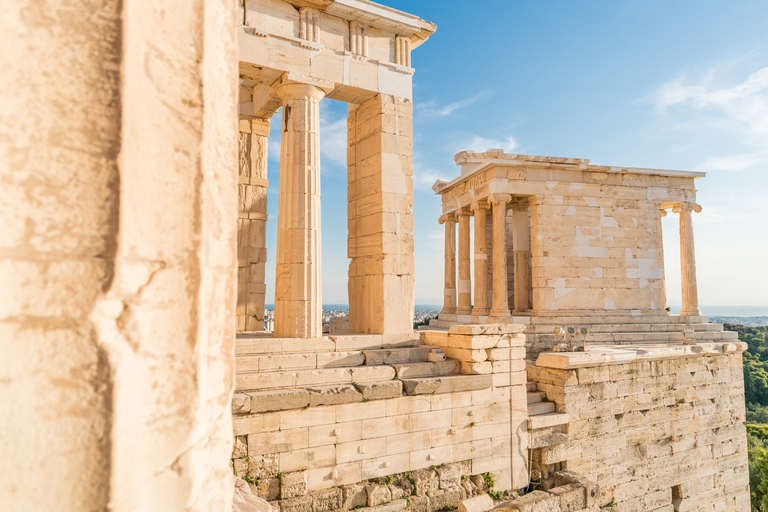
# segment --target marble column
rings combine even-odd
[[[475,303],[472,312],[472,316],[486,316],[489,314],[487,289],[488,289],[487,273],[488,257],[486,233],[488,203],[484,201],[473,203],[471,207],[474,214],[474,290]]]
[[[507,226],[506,220],[507,204],[511,199],[510,194],[494,194],[490,197],[493,211],[493,287],[492,304],[490,316],[497,318],[509,317],[510,313],[508,305],[507,272],[507,259],[506,248]]]
[[[530,257],[531,252],[529,215],[527,202],[516,203],[512,206],[513,214],[512,224],[514,280],[514,310],[521,312],[531,308],[530,296],[531,292]]]
[[[458,217],[459,233],[459,242],[458,252],[459,256],[458,269],[458,306],[456,310],[456,314],[463,315],[469,315],[472,313],[471,302],[471,279],[470,256],[470,228],[469,219],[471,212],[469,209],[463,208],[456,212]]]
[[[320,86],[284,80],[275,90],[282,101],[283,109],[277,229],[274,336],[281,337],[313,338],[322,336],[321,243],[320,194],[319,104],[327,92]]]
[[[441,314],[455,314],[456,310],[456,301],[457,297],[456,290],[456,220],[454,215],[444,215],[440,217],[439,222],[445,225],[445,250],[444,273],[444,305]]]
[[[673,206],[673,211],[679,214],[680,230],[680,237],[682,306],[680,316],[700,316],[701,314],[698,303],[694,240],[692,222],[692,211],[701,212],[701,206],[695,203],[681,203]]]

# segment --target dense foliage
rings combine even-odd
[[[725,329],[738,332],[740,341],[748,343],[748,350],[743,354],[744,368],[745,397],[747,409],[747,425],[750,485],[752,512],[768,512],[768,346],[766,342],[767,326],[750,327],[725,323]]]

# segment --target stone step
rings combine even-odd
[[[309,369],[359,366],[365,363],[365,357],[362,351],[347,351],[343,352],[330,352],[295,354],[247,355],[236,356],[236,373],[253,372],[271,372],[292,369]]]
[[[370,381],[382,381],[395,379],[396,374],[394,368],[388,365],[377,365],[375,366],[363,366],[332,368],[322,368],[302,370],[285,370],[269,372],[244,372],[236,374],[236,389],[240,391],[294,388],[304,388],[312,386],[325,386]]]
[[[532,430],[567,424],[569,421],[569,413],[559,413],[551,412],[553,413],[542,414],[531,416],[529,413],[528,424],[528,429]]]
[[[539,402],[537,403],[529,403],[527,408],[529,417],[544,414],[551,413],[555,411],[555,404],[552,402]]]
[[[442,355],[442,350],[432,347],[420,347],[416,348],[375,349],[362,351],[364,356],[366,365],[394,364],[399,363],[424,362],[429,361],[429,354],[434,352]]]
[[[398,335],[373,335],[349,333],[343,334],[327,334],[320,338],[274,338],[271,333],[258,332],[260,333],[242,333],[237,335],[235,353],[237,355],[297,354],[304,353],[335,352],[396,348],[416,348],[420,345],[418,333],[414,333]]]
[[[526,334],[553,334],[554,328],[572,326],[579,328],[583,326],[588,328],[591,333],[632,333],[665,332],[682,332],[689,329],[699,332],[719,332],[723,330],[722,324],[675,324],[666,323],[662,324],[646,323],[618,324],[606,324],[586,323],[582,325],[571,323],[562,325],[550,324],[544,324],[534,325],[525,330]]]
[[[537,391],[535,392],[528,392],[527,395],[527,402],[530,406],[530,404],[543,402],[544,397],[545,399],[545,393],[543,392]]]
[[[586,343],[599,343],[610,344],[633,343],[680,343],[685,341],[685,334],[681,331],[677,332],[612,333],[590,333],[586,338]],[[737,333],[725,331],[721,332],[698,331],[694,331],[693,337],[697,342],[733,340],[739,339]],[[527,343],[539,343],[554,344],[558,341],[553,334],[527,334]],[[579,343],[582,339],[577,336],[573,339]],[[567,341],[568,337],[564,339]]]
[[[537,386],[535,382],[529,381],[526,384],[526,391],[529,392],[536,392],[537,390]]]
[[[443,376],[458,373],[460,366],[460,362],[453,360],[448,360],[441,362],[425,362],[397,364],[393,365],[397,374],[398,378],[402,380],[407,379],[425,377],[432,377]]]
[[[707,317],[702,316],[698,317],[681,317],[676,315],[656,314],[652,314],[644,313],[636,315],[602,315],[598,313],[594,315],[581,315],[575,316],[560,315],[546,316],[531,316],[530,321],[531,327],[539,325],[558,325],[562,326],[567,325],[615,324],[651,323],[654,324],[706,324],[708,321]]]
[[[436,377],[406,379],[402,380],[405,393],[409,395],[436,394],[471,391],[486,389],[491,388],[493,384],[493,375],[449,375]]]

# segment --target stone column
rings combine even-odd
[[[490,198],[493,210],[493,296],[490,317],[502,318],[511,316],[508,305],[506,240],[507,232],[506,218],[507,204],[511,199],[510,194],[493,194]]]
[[[283,105],[283,111],[277,229],[274,337],[313,338],[322,336],[321,244],[320,197],[319,103],[333,85],[295,82],[284,75],[276,89]]]
[[[470,230],[469,219],[471,212],[469,209],[463,208],[457,211],[459,229],[458,266],[458,305],[456,310],[456,314],[461,315],[469,315],[472,313],[471,290],[470,245]]]
[[[415,300],[414,269],[412,138],[412,103],[407,99],[380,94],[359,105],[350,104],[347,122],[348,130],[348,236],[349,278],[348,282],[350,331],[371,334],[393,335],[393,339],[413,332],[413,320]]]
[[[445,225],[445,247],[444,270],[444,306],[440,314],[455,314],[456,310],[456,223],[455,216],[449,214],[440,217],[439,222]]]
[[[513,212],[512,230],[513,234],[514,295],[514,302],[513,307],[515,311],[525,311],[531,308],[530,296],[531,292],[530,257],[531,252],[529,215],[527,202],[513,204],[512,208]]]
[[[474,214],[474,248],[475,252],[474,257],[474,292],[475,302],[472,311],[472,316],[487,316],[489,312],[487,287],[488,289],[487,274],[488,257],[486,236],[487,212],[489,205],[485,201],[473,203],[471,207]]]
[[[698,303],[698,298],[695,257],[694,240],[692,222],[692,211],[699,212],[702,210],[701,206],[695,203],[681,203],[673,206],[673,211],[679,214],[680,230],[680,242],[682,289],[682,306],[680,316],[700,316],[701,314]]]

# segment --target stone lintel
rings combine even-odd
[[[747,349],[747,344],[742,342],[730,342],[724,343],[716,342],[714,343],[700,343],[691,345],[669,344],[648,345],[635,347],[621,346],[614,346],[588,347],[586,352],[545,352],[538,355],[536,366],[560,369],[570,369],[627,364],[637,362],[684,358],[732,353],[740,353]]]

